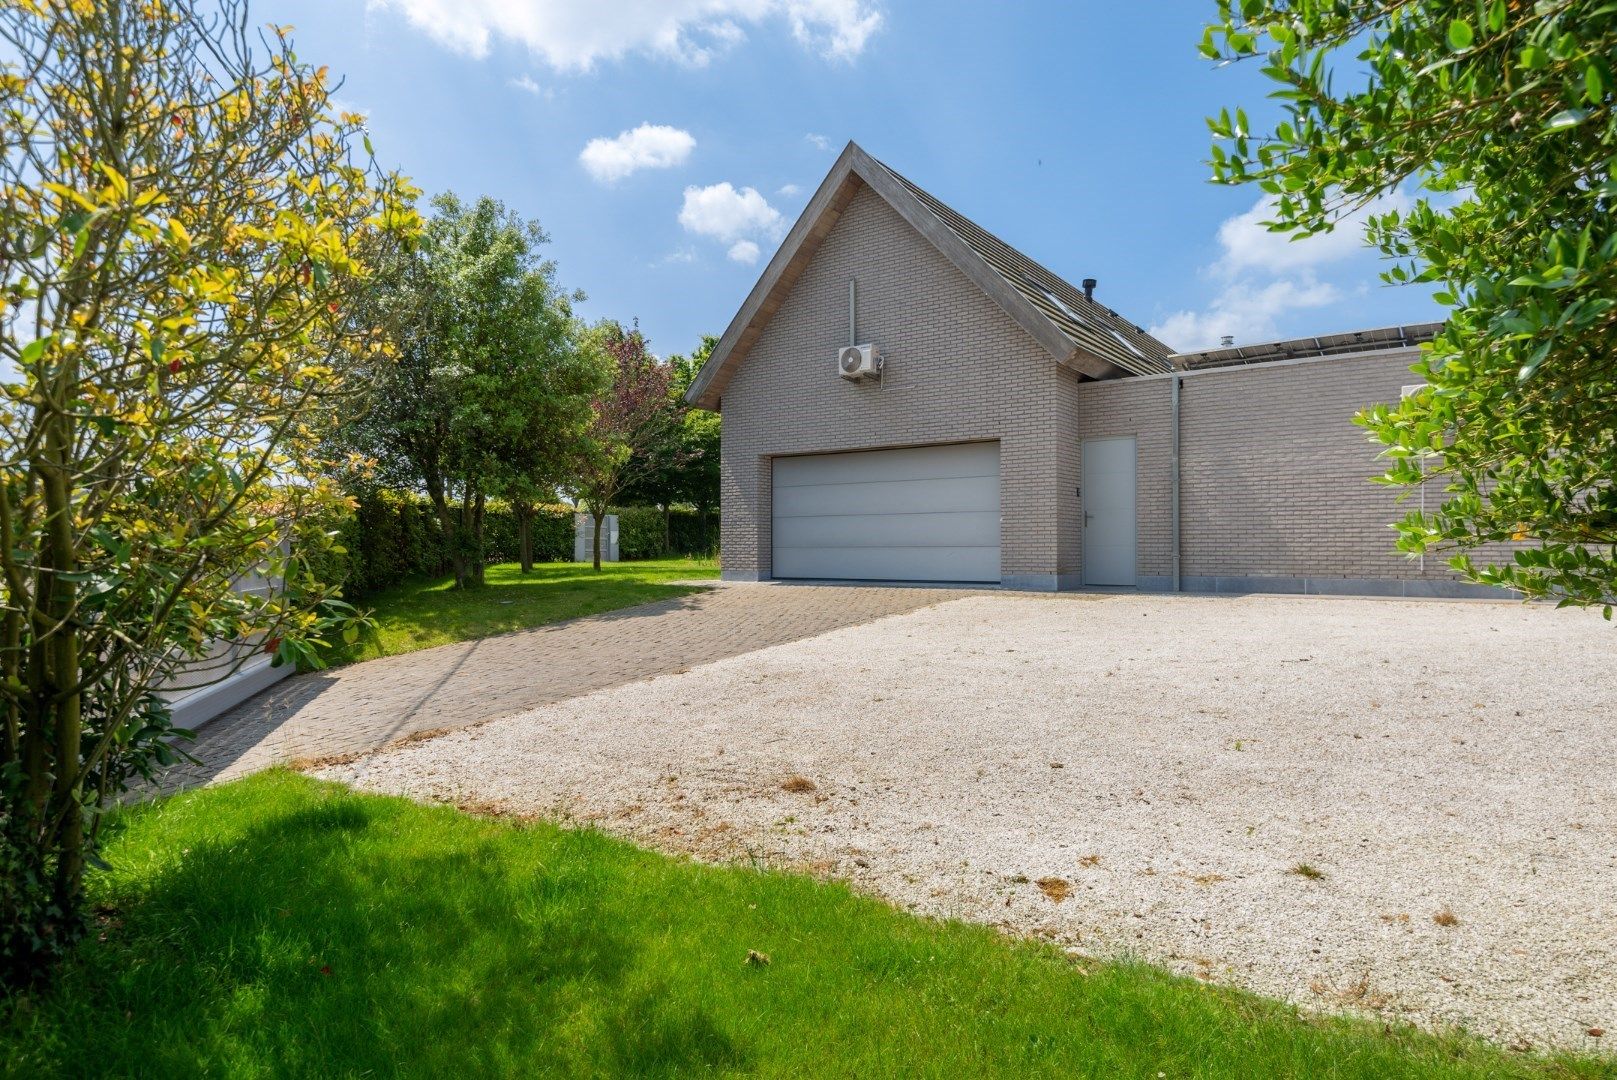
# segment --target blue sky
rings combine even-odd
[[[1246,66],[1216,70],[1194,52],[1211,0],[983,4],[894,0],[257,0],[254,19],[293,24],[299,55],[345,76],[340,102],[367,114],[376,151],[427,190],[492,195],[548,229],[563,285],[587,292],[586,316],[638,319],[659,353],[688,352],[704,332],[720,334],[845,141],[851,140],[1069,280],[1099,278],[1098,298],[1182,349],[1213,345],[1223,333],[1245,342],[1425,320],[1438,310],[1422,292],[1381,286],[1375,255],[1360,246],[1356,228],[1297,245],[1264,233],[1256,188],[1221,189],[1206,183],[1207,113],[1240,103],[1261,123],[1267,86]]]

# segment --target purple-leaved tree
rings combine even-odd
[[[679,424],[684,408],[669,392],[674,370],[649,352],[645,338],[637,328],[626,330],[616,322],[604,321],[586,334],[584,347],[596,351],[611,380],[591,404],[589,420],[576,444],[572,482],[569,487],[574,500],[591,514],[593,526],[592,563],[597,571],[601,566],[601,533],[603,520],[613,502],[650,464],[650,448],[667,442],[671,429]]]

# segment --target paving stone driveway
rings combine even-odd
[[[165,789],[233,777],[283,762],[343,756],[371,750],[416,733],[468,726],[601,689],[796,640],[969,595],[965,589],[788,585],[735,585],[600,614],[565,623],[390,657],[287,679],[204,726],[191,752],[205,764],[174,769],[164,780]]]

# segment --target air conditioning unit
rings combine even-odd
[[[846,346],[840,351],[838,362],[839,375],[845,379],[854,380],[879,377],[882,365],[881,352],[873,345]]]

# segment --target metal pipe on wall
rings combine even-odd
[[[855,346],[859,345],[856,332],[856,279],[850,277],[849,284],[849,346]]]
[[[1176,373],[1171,377],[1171,536],[1172,592],[1181,592],[1181,439],[1180,430],[1182,377]]]

